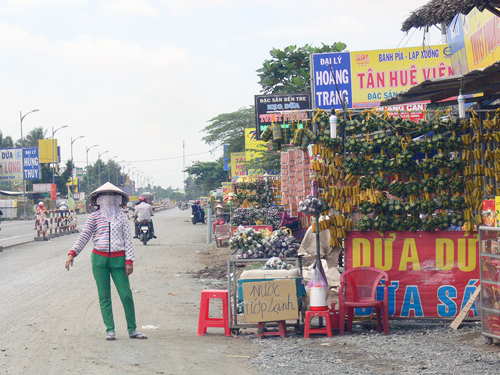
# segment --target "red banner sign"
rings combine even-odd
[[[57,185],[55,184],[51,184],[51,200],[57,200]]]
[[[389,296],[389,316],[409,318],[420,317],[442,317],[451,318],[456,316],[467,302],[479,281],[479,246],[477,233],[467,236],[461,231],[430,232],[350,232],[346,238],[345,251],[346,269],[363,266],[372,266],[386,271],[390,277]],[[371,315],[371,309],[356,309],[356,315]],[[477,316],[474,304],[468,316]],[[379,285],[378,294],[382,300],[383,287]]]

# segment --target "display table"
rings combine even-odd
[[[273,230],[273,226],[271,225],[245,225],[244,228],[252,228],[256,230],[255,231],[268,229],[272,234]],[[231,236],[235,236],[234,235],[238,228],[238,226],[232,226],[231,229]]]
[[[230,321],[230,329],[237,332],[241,328],[255,328],[259,325],[256,323],[244,323],[238,322],[238,298],[239,300],[238,292],[238,288],[241,283],[237,274],[237,270],[238,266],[261,262],[264,265],[270,258],[252,259],[239,259],[234,256],[231,256],[228,261],[228,294],[229,298],[228,309],[228,314]],[[295,257],[293,258],[282,258],[284,262],[292,263],[293,262],[299,271],[301,280],[302,276],[302,257]],[[294,325],[295,326],[299,324],[304,319],[301,313],[299,319]],[[269,270],[269,274],[270,276],[274,270]],[[261,279],[259,279],[251,281],[257,281]]]

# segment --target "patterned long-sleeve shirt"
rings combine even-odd
[[[82,231],[70,251],[75,256],[79,255],[92,237],[94,252],[107,253],[109,257],[116,256],[116,253],[124,253],[127,264],[131,264],[135,259],[135,255],[132,242],[132,235],[127,215],[120,211],[117,215],[116,220],[110,223],[105,218],[99,209],[98,211],[90,214]]]

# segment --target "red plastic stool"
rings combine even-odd
[[[308,310],[310,311],[306,311],[305,317],[305,321],[304,338],[309,338],[309,334],[322,334],[326,333],[328,337],[332,337],[332,328],[330,314],[330,310],[316,311],[312,311]],[[310,328],[310,321],[312,317],[321,317],[325,318],[326,323],[326,327],[316,328]]]
[[[261,339],[265,336],[278,336],[278,335],[284,338],[287,335],[286,324],[284,320],[277,322],[279,327],[279,331],[266,331],[265,328],[266,323],[270,323],[268,322],[259,322],[258,325],[258,335],[257,337]]]
[[[224,328],[225,336],[232,336],[229,328],[228,309],[228,290],[204,290],[201,294],[200,311],[199,315],[198,334],[200,336],[207,332],[207,327],[219,327]],[[222,299],[223,318],[209,318],[209,308],[210,300],[218,298]]]

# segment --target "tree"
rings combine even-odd
[[[81,184],[80,190],[85,191],[87,195],[106,182],[111,182],[113,184],[118,187],[122,187],[126,179],[127,175],[121,172],[122,170],[119,164],[110,159],[106,164],[100,159],[93,164],[90,164],[85,170]],[[108,180],[108,167],[109,169],[109,181]],[[99,170],[100,172],[100,184],[99,181]]]
[[[313,53],[336,52],[341,52],[346,48],[346,44],[341,42],[337,42],[330,46],[323,44],[323,47],[314,47],[308,44],[299,48],[295,45],[288,46],[283,50],[274,48],[269,52],[272,58],[264,61],[263,67],[257,70],[260,81],[259,83],[262,87],[262,93],[267,94],[309,93],[311,89],[310,84],[310,55]]]
[[[174,190],[170,185],[169,187],[165,189],[159,186],[153,186],[151,190],[152,193],[154,194],[155,200],[162,200],[167,198],[173,201],[177,202],[184,199],[184,194],[177,190]]]
[[[37,127],[33,129],[24,137],[24,147],[30,148],[38,147],[38,141],[42,139],[46,139],[46,135],[47,129],[44,130],[43,127]],[[21,147],[21,139],[20,139],[15,143],[16,147]]]
[[[208,194],[210,190],[214,190],[221,186],[221,182],[228,180],[228,173],[223,170],[223,158],[219,158],[216,162],[207,162],[197,161],[191,166],[185,169],[188,174],[194,178],[192,185],[200,186],[204,194]]]
[[[56,177],[55,180],[57,186],[57,190],[65,196],[67,195],[67,185],[70,181],[72,176],[73,170],[73,164],[71,160],[66,161],[66,166],[65,170]]]
[[[185,199],[188,200],[192,200],[204,195],[204,192],[201,186],[202,185],[197,185],[193,176],[188,176],[184,182],[185,188]]]
[[[201,139],[210,145],[220,147],[226,144],[228,153],[235,152],[241,152],[245,150],[245,145],[244,128],[255,128],[255,110],[253,105],[247,108],[242,108],[235,112],[221,114],[209,120],[210,124],[201,131],[208,134]]]
[[[281,171],[281,156],[280,152],[275,151],[271,151],[270,147],[270,143],[264,145],[257,145],[258,149],[247,149],[247,151],[252,151],[258,153],[262,153],[260,157],[256,158],[246,161],[245,166],[246,170],[260,170],[265,172],[269,174],[279,174]]]
[[[0,130],[0,148],[13,148],[13,141],[11,137],[10,136],[6,136],[4,139],[2,132]]]

